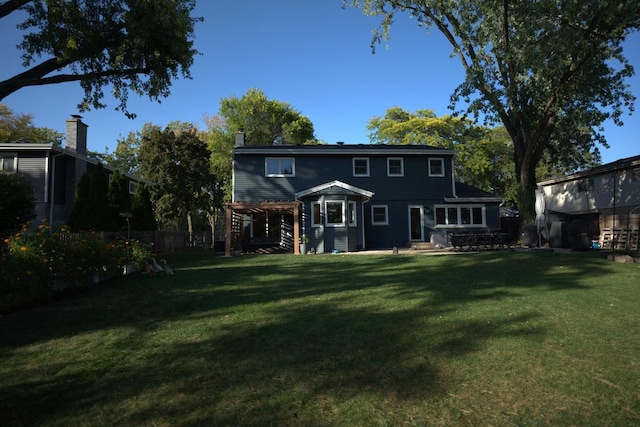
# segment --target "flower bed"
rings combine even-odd
[[[48,223],[44,222],[34,231],[26,224],[21,231],[5,239],[1,248],[0,269],[0,311],[5,311],[30,302],[50,297],[57,292],[73,287],[87,286],[106,279],[121,276],[126,265],[132,264],[141,269],[146,259],[152,256],[149,247],[136,241],[118,240],[110,242],[101,239],[92,233],[71,233],[63,227],[57,230],[52,230]]]

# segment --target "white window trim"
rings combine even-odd
[[[434,205],[434,220],[437,221],[437,209],[441,208],[445,209],[445,224],[435,224],[435,228],[471,228],[486,227],[486,205]],[[473,208],[481,208],[482,220],[482,224],[461,224],[461,208],[467,208],[471,209],[471,218],[473,221]],[[449,224],[448,210],[448,209],[455,208],[457,211],[457,219],[458,223],[454,224]]]
[[[265,177],[295,177],[295,157],[265,157]],[[280,173],[276,174],[268,174],[268,161],[274,161],[276,160],[280,162],[283,160],[292,160],[292,174],[284,174]],[[280,164],[279,170],[282,171],[281,162]]]
[[[136,188],[137,190],[138,183],[134,181],[129,181],[129,194],[135,194]]]
[[[388,157],[387,160],[387,176],[392,177],[400,177],[404,176],[404,159],[401,157]],[[399,174],[392,174],[390,171],[390,161],[393,160],[399,160],[400,162],[400,169],[401,169]]]
[[[357,226],[357,205],[355,201],[349,201],[348,204],[347,214],[348,216],[347,220],[348,222],[348,226],[352,227]],[[354,212],[353,221],[351,221],[351,212]]]
[[[354,157],[352,160],[352,168],[353,176],[356,177],[369,177],[370,175],[370,165],[369,158],[367,157]],[[367,166],[367,170],[366,174],[360,174],[356,173],[356,161],[358,160],[362,160],[366,161]]]
[[[322,203],[318,201],[319,202],[312,202],[311,205],[311,227],[314,228],[319,228],[323,226],[323,214]],[[317,206],[315,205],[319,206],[320,218],[319,217],[320,222],[316,223],[315,221],[314,214],[314,206]]]
[[[346,219],[345,200],[326,200],[324,204],[325,210],[325,227],[346,227]],[[340,223],[329,223],[329,210],[326,205],[331,203],[337,203],[341,204],[341,208],[342,216]]]
[[[428,161],[429,176],[432,177],[443,177],[445,176],[445,172],[444,159],[442,158],[429,158]],[[433,161],[436,160],[440,161],[442,173],[438,174],[432,173],[431,166],[431,162]]]
[[[5,170],[3,164],[0,168],[0,172],[13,174],[18,172],[18,158],[17,153],[2,153],[1,157],[4,165],[4,162],[11,162],[12,159],[13,161],[13,169],[14,170],[10,171]]]
[[[372,205],[371,208],[371,219],[372,225],[378,226],[379,225],[389,225],[389,220],[388,205]],[[374,214],[375,208],[384,208],[385,212],[385,218],[384,222],[379,221],[375,221],[375,216]]]

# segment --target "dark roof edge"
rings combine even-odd
[[[275,152],[291,154],[387,154],[390,152],[399,152],[407,154],[425,154],[448,155],[454,155],[455,151],[436,147],[415,145],[352,145],[346,144],[343,145],[251,145],[235,147],[233,151],[238,154],[271,154]]]
[[[540,186],[555,184],[563,182],[570,181],[589,176],[603,174],[614,171],[630,168],[636,166],[640,166],[640,155],[621,159],[612,162],[582,171],[573,174],[538,182],[537,185]]]

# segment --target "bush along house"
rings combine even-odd
[[[300,254],[300,245],[318,253],[342,252],[410,246],[425,242],[447,246],[450,233],[491,231],[500,229],[499,206],[503,199],[473,187],[454,181],[454,151],[422,145],[351,145],[342,143],[326,145],[244,145],[244,134],[238,133],[233,154],[233,199],[226,207],[227,227],[226,254],[231,255],[235,251],[270,247]]]

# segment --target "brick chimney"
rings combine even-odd
[[[81,155],[87,155],[87,131],[88,125],[82,122],[80,115],[72,115],[71,119],[66,120],[66,148]]]

